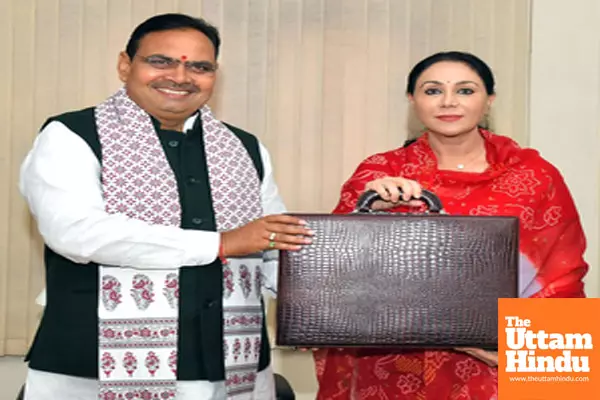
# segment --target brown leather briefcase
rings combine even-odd
[[[433,193],[425,191],[422,198],[430,210],[425,214],[398,214],[370,211],[370,205],[380,197],[374,192],[365,192],[358,201],[354,213],[344,215],[322,214],[291,214],[301,217],[316,234],[312,244],[299,251],[284,251],[280,252],[277,310],[277,344],[281,346],[314,347],[352,347],[447,348],[464,346],[491,349],[497,348],[498,334],[497,298],[518,297],[518,243],[519,221],[514,217],[492,216],[454,216],[441,213],[442,203]]]

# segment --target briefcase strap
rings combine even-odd
[[[357,213],[371,212],[372,211],[371,207],[374,202],[378,200],[383,200],[377,192],[372,190],[368,190],[361,194],[356,204],[354,212]],[[421,197],[417,200],[423,200],[427,206],[429,213],[438,213],[442,212],[443,208],[442,202],[437,195],[430,191],[423,189]],[[400,193],[402,193],[402,191],[399,187]]]

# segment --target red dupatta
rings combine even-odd
[[[438,195],[448,213],[467,215],[505,215],[518,216],[521,223],[520,237],[522,297],[584,297],[582,280],[588,269],[583,257],[586,245],[578,214],[568,189],[558,170],[532,149],[522,149],[511,139],[481,130],[485,143],[489,167],[484,173],[475,173],[438,170],[436,157],[429,145],[427,133],[410,146],[371,156],[360,164],[350,179],[343,185],[340,200],[333,213],[347,213],[353,210],[358,197],[370,181],[387,176],[399,176],[418,181],[422,186]],[[497,370],[463,353],[441,351],[391,352],[383,350],[331,350],[315,352],[316,366],[320,389],[318,399],[324,400],[337,399],[419,400],[424,399],[480,400],[497,399]],[[403,206],[390,211],[410,211]]]

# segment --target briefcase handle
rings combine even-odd
[[[372,204],[376,201],[382,199],[376,191],[370,190],[364,192],[357,201],[354,212],[370,212]],[[437,195],[430,191],[422,189],[422,193],[420,198],[418,200],[424,201],[428,208],[428,211],[432,213],[438,213],[443,210],[443,206],[441,201]],[[400,193],[402,193],[402,191],[399,187]]]

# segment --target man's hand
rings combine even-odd
[[[306,227],[306,222],[295,217],[284,215],[271,215],[253,221],[241,227],[221,234],[221,238],[223,249],[223,255],[226,257],[244,256],[266,250],[276,249],[283,250],[299,250],[301,246],[312,243],[311,237],[315,233]]]
[[[455,350],[466,353],[484,362],[488,365],[492,367],[497,367],[498,363],[498,353],[475,348],[456,348]]]

